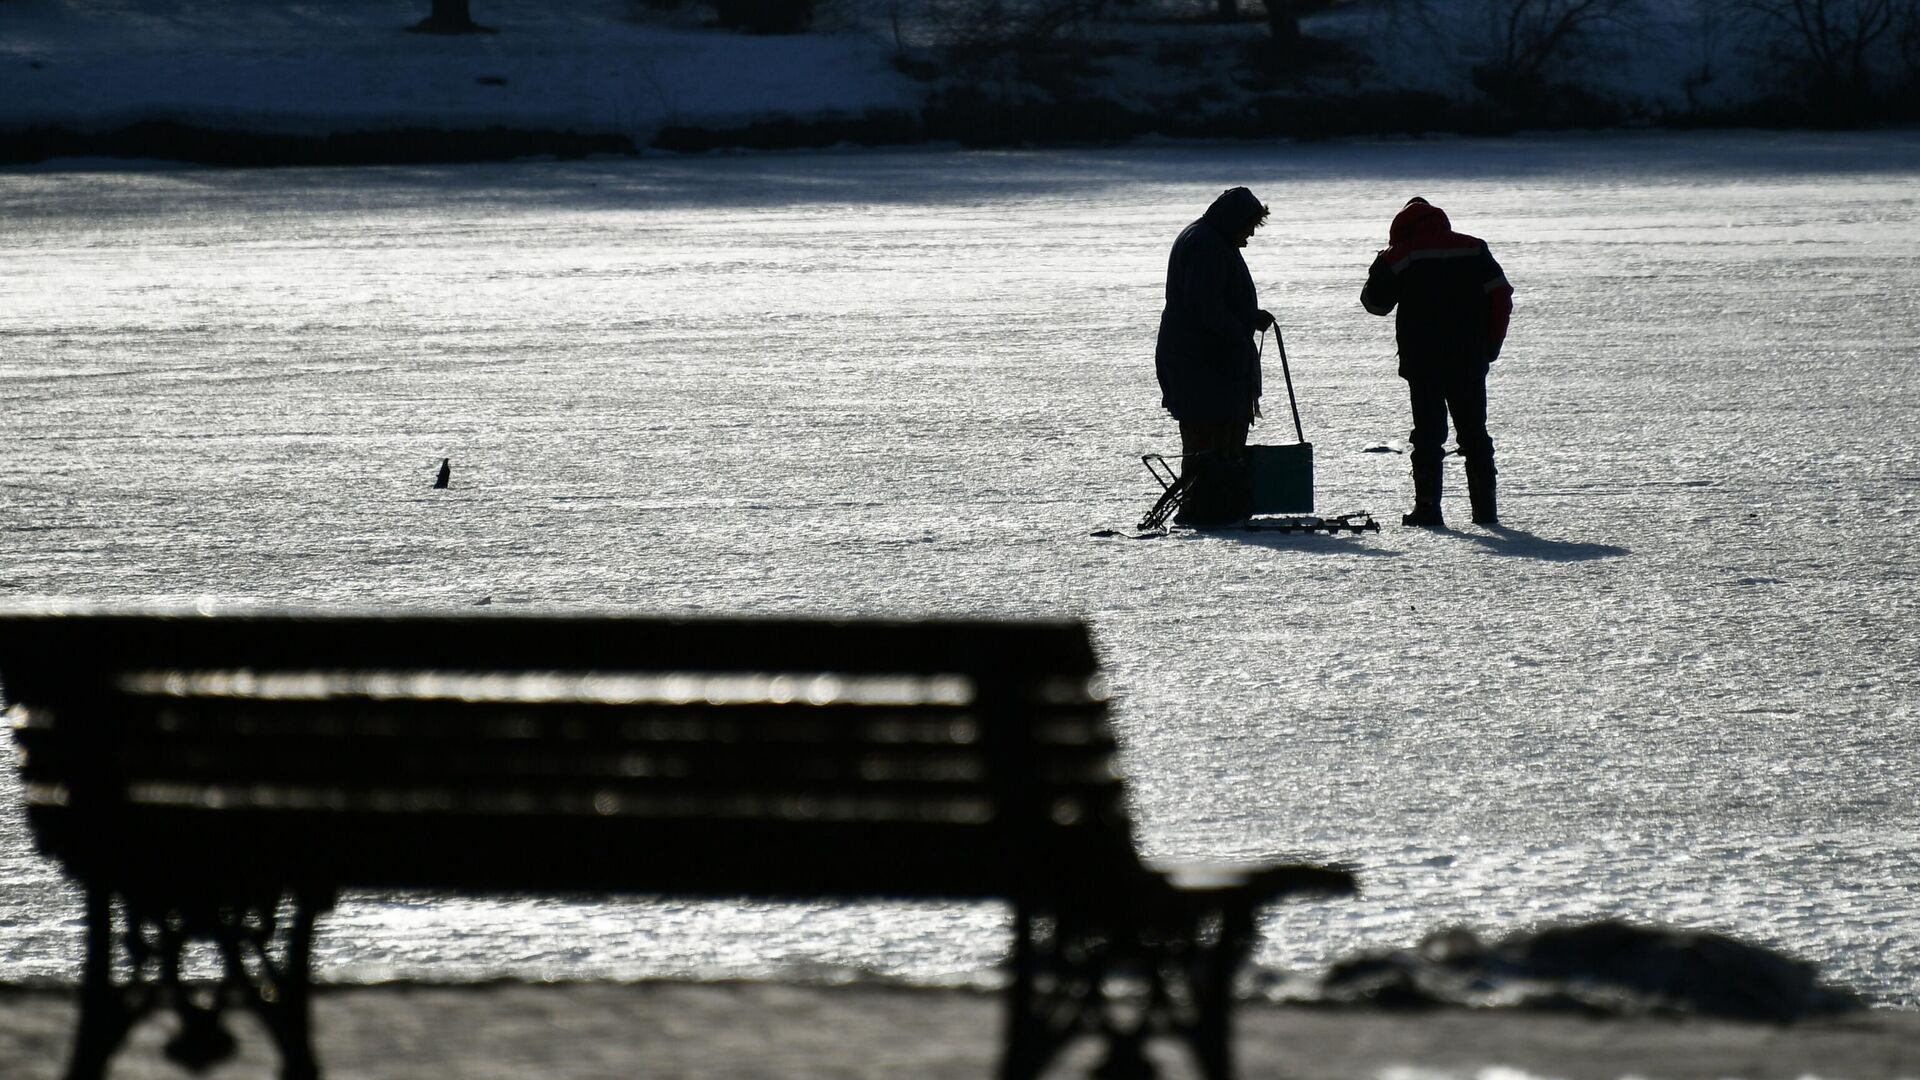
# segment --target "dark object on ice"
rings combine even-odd
[[[1251,514],[1305,514],[1314,511],[1313,488],[1313,446],[1302,440],[1293,445],[1253,445],[1246,448]]]
[[[1245,531],[1290,533],[1303,532],[1324,532],[1329,533],[1379,531],[1379,525],[1365,512],[1323,517],[1309,515],[1253,519],[1241,526]]]
[[[811,27],[814,16],[815,0],[711,0],[719,26],[755,34],[780,35],[802,33]]]
[[[450,458],[443,458],[435,481],[433,485],[435,489],[449,488],[450,472]]]
[[[1361,452],[1366,453],[1402,453],[1402,451],[1390,445],[1384,444],[1373,444],[1363,448]]]
[[[442,34],[495,33],[495,29],[476,24],[470,14],[470,0],[432,0],[429,16],[407,28],[410,32]]]
[[[87,919],[80,1016],[69,1080],[100,1078],[132,1026],[159,1008],[183,1009],[178,1057],[203,1062],[221,1054],[220,1006],[251,1008],[274,1037],[288,1080],[316,1077],[310,1010],[312,929],[342,889],[420,890],[429,894],[646,895],[791,901],[1009,901],[1015,912],[1002,1078],[1033,1078],[1080,1035],[1102,1039],[1113,1076],[1135,1074],[1151,1037],[1183,1039],[1207,1078],[1230,1078],[1232,993],[1264,906],[1286,897],[1353,893],[1348,871],[1301,864],[1159,867],[1139,860],[1091,638],[1080,622],[836,620],[418,613],[0,612],[0,676],[22,758],[28,817],[39,845],[84,885]],[[182,979],[181,953],[209,940],[225,971],[217,989]]]
[[[1488,945],[1467,929],[1448,930],[1431,935],[1416,949],[1366,955],[1334,965],[1323,979],[1322,997],[1327,1002],[1401,1007],[1496,1006],[1582,1011],[1608,1015],[1669,1014],[1780,1022],[1865,1008],[1852,992],[1819,985],[1816,965],[1711,932],[1640,926],[1608,920],[1514,934]]]

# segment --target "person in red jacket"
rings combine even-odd
[[[1390,226],[1390,243],[1373,261],[1360,299],[1367,312],[1383,317],[1398,308],[1396,331],[1400,376],[1408,382],[1413,420],[1411,462],[1415,497],[1413,510],[1402,516],[1405,525],[1444,528],[1441,503],[1445,438],[1451,413],[1460,453],[1465,460],[1473,522],[1498,523],[1493,442],[1487,431],[1486,377],[1504,342],[1511,316],[1513,289],[1483,240],[1454,231],[1445,212],[1416,196],[1397,215]]]

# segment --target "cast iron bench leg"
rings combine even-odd
[[[259,977],[250,976],[242,957],[243,946],[237,934],[229,936],[225,942],[229,980],[241,986],[246,1004],[268,1030],[281,1056],[281,1080],[317,1080],[319,1072],[311,1041],[311,939],[318,913],[331,905],[332,897],[294,890],[287,898],[291,908],[291,920],[268,935],[280,939],[281,960],[273,962],[265,939],[252,943],[259,951]]]
[[[999,1071],[1002,1080],[1032,1080],[1042,1075],[1059,1052],[1077,1035],[1098,1030],[1090,1021],[1098,1018],[1101,1008],[1099,972],[1091,972],[1078,952],[1085,942],[1075,938],[1075,932],[1059,911],[1037,911],[1024,901],[1016,905],[1014,980],[1008,992],[1007,1041]]]
[[[80,999],[80,1017],[66,1080],[101,1080],[114,1053],[121,1046],[136,1017],[124,991],[114,987],[112,977],[113,938],[111,889],[90,882],[86,887],[86,953]]]
[[[1066,1044],[1079,1034],[1094,1035],[1104,1043],[1105,1055],[1094,1075],[1102,1080],[1133,1080],[1156,1075],[1145,1050],[1149,1038],[1169,1034],[1184,1041],[1206,1080],[1232,1080],[1231,1019],[1233,980],[1251,945],[1252,903],[1244,897],[1227,897],[1217,904],[1198,907],[1164,924],[1085,923],[1073,918],[1051,919],[1048,928],[1024,905],[1017,914],[1013,983],[1008,993],[1007,1042],[999,1073],[1002,1080],[1030,1080],[1041,1075]],[[1109,980],[1138,970],[1147,977],[1147,996],[1134,1007],[1109,996]]]
[[[282,1055],[283,1065],[282,1080],[318,1080],[319,1073],[311,1042],[311,989],[310,974],[311,940],[319,905],[308,895],[297,895],[293,898],[294,917],[286,947],[285,965],[279,984],[279,1022],[271,1024]]]
[[[1016,904],[1013,962],[1013,983],[1007,992],[1006,1035],[999,1071],[1000,1080],[1031,1080],[1042,1073],[1053,1051],[1045,1022],[1039,1014],[1037,977],[1038,951],[1034,936],[1034,916],[1028,904]]]
[[[1226,897],[1217,914],[1219,921],[1218,940],[1195,956],[1197,969],[1190,974],[1197,1013],[1188,1034],[1189,1043],[1202,1075],[1211,1080],[1230,1080],[1234,1075],[1232,1036],[1233,983],[1252,946],[1253,936],[1253,915],[1251,901],[1243,897]]]

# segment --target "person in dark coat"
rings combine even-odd
[[[1467,474],[1473,522],[1498,523],[1493,442],[1487,430],[1486,376],[1503,345],[1511,316],[1513,290],[1484,240],[1454,231],[1445,212],[1416,196],[1397,215],[1390,226],[1389,244],[1372,263],[1360,300],[1367,311],[1383,317],[1398,307],[1396,331],[1400,376],[1408,382],[1413,420],[1411,462],[1415,496],[1413,510],[1402,517],[1405,525],[1444,528],[1441,506],[1445,441],[1450,413]]]
[[[1269,210],[1246,187],[1234,187],[1216,198],[1202,217],[1185,228],[1173,244],[1168,265],[1164,305],[1154,358],[1163,404],[1179,424],[1184,468],[1202,470],[1178,520],[1195,525],[1242,517],[1218,483],[1207,483],[1207,470],[1219,477],[1238,465],[1250,426],[1259,414],[1261,374],[1253,335],[1273,325],[1274,316],[1258,307],[1256,288],[1240,252],[1266,220]]]

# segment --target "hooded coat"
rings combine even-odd
[[[1181,423],[1249,423],[1256,414],[1262,382],[1253,338],[1258,309],[1256,289],[1236,243],[1241,232],[1267,210],[1247,188],[1228,189],[1176,239],[1169,257],[1165,301],[1156,344],[1155,365],[1165,408]]]
[[[1511,318],[1513,290],[1483,240],[1453,231],[1447,216],[1439,207],[1416,201],[1401,210],[1390,226],[1390,245],[1375,258],[1360,298],[1364,308],[1381,317],[1398,308],[1396,333],[1401,377],[1412,380],[1482,372],[1498,357]]]

